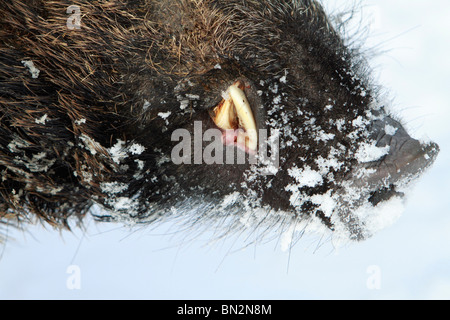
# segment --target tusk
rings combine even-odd
[[[246,139],[245,144],[250,150],[255,151],[257,150],[258,139],[257,135],[256,124],[254,119],[253,114],[245,94],[235,83],[234,85],[230,86],[228,90],[231,98],[232,99],[239,119],[248,136],[248,139]]]
[[[251,109],[249,103],[243,90],[244,86],[242,82],[238,81],[227,89],[227,97],[223,99],[219,105],[210,112],[212,119],[219,128],[225,131],[231,130],[235,133],[231,135],[226,135],[225,143],[229,144],[236,142],[238,146],[244,150],[252,152],[257,151],[258,143],[258,138],[255,120]],[[236,138],[236,140],[231,141]]]
[[[233,124],[231,119],[234,119],[234,113],[235,113],[233,105],[231,100],[225,100],[222,104],[215,109],[216,113],[214,118],[215,120],[216,125],[220,128],[224,130],[227,130],[234,129],[234,124]]]

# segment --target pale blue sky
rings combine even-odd
[[[341,298],[346,299],[407,299],[450,298],[450,124],[450,18],[450,3],[446,0],[427,1],[385,0],[365,1],[367,14],[373,17],[374,23],[368,43],[389,50],[383,57],[376,58],[373,63],[379,70],[379,80],[390,90],[395,102],[394,106],[416,138],[428,137],[441,145],[441,153],[433,168],[423,176],[410,192],[403,216],[392,226],[365,242],[334,250],[328,243],[315,251],[316,240],[304,239],[290,252],[282,252],[277,241],[254,245],[239,251],[241,241],[232,238],[207,246],[208,235],[184,244],[180,236],[161,235],[177,228],[169,225],[154,229],[140,229],[133,232],[115,225],[98,226],[91,222],[85,235],[78,231],[73,234],[44,230],[41,226],[33,228],[26,234],[11,230],[10,236],[16,238],[0,248],[2,255],[0,262],[0,298],[53,299],[103,298],[138,299],[319,299]],[[65,272],[70,265],[79,266],[81,290],[70,290],[66,287],[70,275]],[[374,266],[379,272],[380,290],[372,290],[366,285],[373,274],[367,272]],[[332,0],[326,4],[340,5],[347,1]]]

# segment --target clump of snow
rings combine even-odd
[[[145,150],[145,146],[144,148],[142,145],[135,143],[129,147],[129,152],[130,152],[134,155],[138,155],[142,154]]]
[[[48,115],[46,114],[44,115],[40,118],[39,119],[35,119],[35,123],[37,124],[41,124],[45,125],[45,124],[48,119]]]
[[[278,88],[279,88],[278,84],[274,83],[275,84],[271,84],[269,87],[269,89],[272,93],[277,94],[278,92]]]
[[[338,119],[334,121],[334,125],[335,125],[338,131],[343,131],[343,130],[345,127],[345,123],[346,123],[345,119]]]
[[[375,141],[371,143],[362,143],[356,153],[356,158],[360,163],[364,163],[371,162],[379,160],[384,156],[388,154],[390,150],[390,146],[381,147],[377,147]]]
[[[18,136],[15,136],[13,140],[7,146],[10,151],[14,153],[18,153],[21,152],[20,148],[25,148],[30,146],[29,142],[28,142],[25,140],[24,140]]]
[[[100,187],[103,193],[114,194],[120,193],[128,189],[128,185],[123,183],[115,182],[102,182],[101,184],[100,182]]]
[[[333,140],[335,138],[335,134],[329,133],[327,133],[322,130],[320,130],[315,138],[316,141],[325,141],[325,142],[329,140]]]
[[[83,164],[80,169],[81,177],[80,177],[84,182],[88,184],[92,181],[93,177],[92,173],[88,171],[86,166],[87,165]],[[74,174],[75,176],[79,176],[78,175],[75,171]],[[90,186],[87,187],[90,188]]]
[[[140,144],[135,142],[130,145],[127,145],[127,142],[118,139],[115,145],[108,149],[107,150],[112,159],[115,163],[120,165],[119,167],[119,171],[126,172],[131,168],[128,164],[124,164],[123,161],[131,155],[137,156],[142,154],[146,149],[145,147]],[[145,164],[144,160],[134,159],[134,161],[137,165],[137,169],[133,177],[136,179],[141,179],[144,177],[142,173]]]
[[[180,101],[179,99],[180,105],[180,109],[183,110],[187,108],[189,104],[189,100],[187,99],[181,99]]]
[[[337,149],[332,148],[330,152],[330,156],[326,159],[320,156],[314,162],[318,165],[320,174],[324,176],[329,172],[331,168],[335,169],[336,170],[340,169],[343,165],[344,164],[343,162],[338,160],[338,156],[337,155],[339,151],[335,150]]]
[[[331,195],[331,191],[330,190],[327,194],[321,195],[314,195],[311,197],[311,201],[319,206],[319,210],[323,212],[326,217],[331,217],[333,212],[335,209],[337,204],[335,200]]]
[[[162,112],[158,113],[158,116],[165,120],[166,125],[169,125],[169,121],[168,119],[171,114],[171,112],[169,111],[167,112]]]
[[[81,134],[79,138],[84,144],[84,145],[88,151],[89,150],[92,155],[96,155],[98,151],[96,150],[101,150],[102,148],[102,146],[92,138],[89,136],[85,134]]]
[[[137,164],[139,170],[143,170],[144,168],[145,162],[141,160],[137,159],[135,161]]]
[[[186,97],[191,100],[200,100],[200,96],[199,95],[191,94],[186,94]]]
[[[279,95],[275,97],[274,96],[273,103],[275,104],[279,104],[281,101],[281,96]]]
[[[25,156],[21,157],[17,157],[14,159],[14,163],[24,165],[29,170],[32,172],[46,172],[50,169],[49,168],[53,166],[56,161],[56,159],[52,158],[47,158],[47,153],[45,152],[39,152],[41,153],[33,154],[33,155],[31,159],[29,157]]]
[[[136,220],[131,216],[136,215],[139,207],[139,201],[136,199],[139,197],[139,193],[132,198],[126,197],[115,197],[113,196],[107,200],[107,204],[113,209],[113,212],[107,211],[116,221],[129,224],[131,226],[135,224]]]
[[[86,123],[86,119],[82,118],[84,119],[77,120],[76,119],[75,124],[79,126],[82,124],[85,124]]]
[[[351,122],[354,127],[364,128],[371,123],[370,122],[368,119],[361,116],[360,116]]]
[[[240,194],[239,192],[235,192],[229,194],[224,197],[221,204],[219,205],[223,208],[226,208],[236,203],[240,198]]]
[[[145,163],[143,160],[136,159],[134,160],[137,165],[138,171],[133,175],[134,179],[141,179],[145,176],[142,175],[142,170],[144,169]]]
[[[120,197],[116,199],[113,205],[114,209],[118,211],[121,210],[128,210],[133,207],[134,202],[133,201],[133,200],[127,197]]]
[[[39,77],[40,71],[38,68],[36,68],[33,62],[34,61],[28,60],[24,60],[20,62],[26,67],[28,67],[29,71],[30,72],[33,79],[37,79]]]
[[[62,191],[63,189],[63,187],[54,187],[50,188],[46,186],[39,186],[39,185],[35,187],[37,192],[51,194],[51,195],[55,195]]]
[[[169,111],[164,113],[162,112],[158,113],[158,116],[165,120],[171,115],[171,112]]]
[[[311,169],[310,167],[306,166],[304,169],[300,169],[296,167],[289,169],[288,170],[288,174],[295,179],[298,184],[299,187],[303,187],[305,186],[310,187],[314,187],[322,183],[323,179],[322,175],[318,172]]]
[[[112,147],[108,149],[108,151],[112,158],[115,163],[120,164],[122,160],[128,157],[127,153],[127,149],[125,147],[125,142],[119,139],[118,139],[116,144]]]
[[[386,134],[393,136],[395,135],[398,129],[399,128],[396,128],[392,126],[387,124],[385,127],[385,130]]]

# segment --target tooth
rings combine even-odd
[[[234,113],[234,109],[233,104],[231,100],[225,100],[222,104],[222,105],[216,108],[215,111],[216,113],[214,119],[215,124],[220,128],[224,130],[234,129],[233,125]]]
[[[257,149],[258,138],[257,137],[256,124],[253,115],[252,111],[246,97],[245,93],[236,84],[229,87],[229,92],[230,96],[233,101],[236,111],[242,125],[246,132],[248,136],[248,141],[246,138],[245,145],[251,150],[256,151]]]
[[[257,151],[258,140],[255,120],[251,109],[245,94],[243,90],[244,86],[242,82],[236,82],[235,84],[229,87],[227,93],[228,97],[224,98],[220,104],[210,113],[216,125],[223,130],[234,130],[240,127],[245,129],[237,135],[239,145],[245,149],[246,148],[250,151]]]

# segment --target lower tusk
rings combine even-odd
[[[250,150],[255,151],[257,150],[258,139],[257,135],[256,124],[254,119],[253,114],[245,94],[236,84],[229,87],[229,92],[230,96],[233,101],[237,114],[241,123],[247,134],[247,138],[245,144]]]
[[[235,111],[234,112],[234,107],[231,100],[225,100],[221,106],[216,108],[217,112],[215,116],[215,122],[218,127],[224,130],[234,129],[234,125],[231,121],[234,117],[233,115]]]

